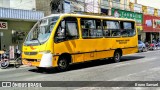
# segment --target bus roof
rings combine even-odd
[[[96,18],[102,19],[101,18],[105,19],[118,20],[124,20],[124,18],[118,18],[111,16],[109,16],[105,15],[107,16],[103,15],[93,15],[79,14],[69,14],[66,13],[62,14],[52,14],[48,16],[44,17],[45,18],[57,16],[69,16],[82,17]],[[130,19],[125,18],[125,20],[130,21],[134,21],[136,20]]]

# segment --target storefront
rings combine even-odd
[[[112,16],[116,17],[121,18],[134,19],[136,22],[136,27],[138,31],[138,36],[140,37],[138,37],[141,41],[143,38],[142,39],[143,35],[142,29],[143,30],[142,26],[143,18],[143,14],[142,13],[134,12],[123,10],[116,9],[112,8],[111,13]]]
[[[146,32],[146,41],[150,41],[150,43],[153,39],[158,40],[156,39],[160,38],[160,33],[159,35],[160,31],[160,17],[156,16],[148,15],[144,14],[143,17],[144,17],[143,22],[143,28],[144,30],[142,31]]]
[[[9,48],[9,46],[18,46],[20,50],[22,45],[22,44],[24,41],[26,36],[30,30],[37,21],[38,20],[44,16],[44,13],[42,12],[33,11],[25,10],[14,9],[4,8],[0,8],[0,50],[4,49],[8,50]]]

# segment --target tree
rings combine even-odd
[[[51,0],[50,5],[52,13],[53,12],[55,12],[60,13],[62,10],[62,0]]]

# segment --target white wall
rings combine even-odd
[[[10,8],[19,9],[32,10],[34,7],[35,9],[35,0],[10,0]]]
[[[160,9],[160,0],[137,0],[137,3],[140,4],[147,6],[153,7],[159,9]]]
[[[0,0],[0,7],[2,7],[9,8],[10,6],[10,0]]]

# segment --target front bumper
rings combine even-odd
[[[44,68],[56,67],[57,65],[57,63],[58,57],[53,56],[53,54],[49,53],[45,54],[37,55],[34,56],[30,55],[24,55],[22,58],[22,63],[25,65],[37,67],[46,67]]]
[[[31,66],[35,66],[38,67],[40,63],[41,57],[42,59],[42,54],[31,55],[27,55],[24,53],[22,53],[22,63],[25,65]]]
[[[37,62],[33,61],[29,61],[25,59],[22,59],[23,66],[24,65],[32,66],[36,67],[34,66],[39,67],[40,63],[41,62],[35,61]]]

